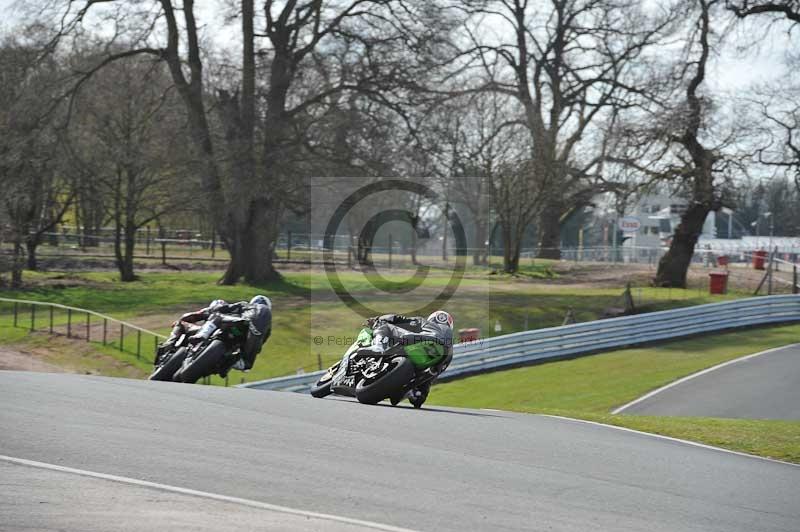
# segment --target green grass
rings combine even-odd
[[[244,377],[249,381],[317,369],[321,361],[324,368],[340,357],[345,348],[343,338],[355,334],[364,318],[346,308],[330,291],[325,271],[287,272],[281,280],[260,285],[218,286],[220,272],[190,272],[172,273],[143,272],[137,282],[119,283],[114,272],[95,272],[72,274],[26,272],[26,279],[30,286],[24,289],[0,291],[0,296],[54,302],[105,313],[119,319],[130,320],[162,334],[169,333],[169,323],[184,311],[201,307],[217,297],[232,301],[250,298],[254,293],[267,293],[274,301],[273,334],[251,372]],[[598,319],[608,307],[622,307],[621,288],[588,288],[529,282],[528,278],[469,272],[446,307],[456,318],[456,327],[479,327],[485,336],[560,325],[568,309],[574,309],[578,321]],[[406,293],[412,272],[400,270],[383,277],[367,277],[356,271],[345,271],[338,275],[344,287],[378,312],[409,312],[433,299],[449,281],[449,272],[432,270],[418,289]],[[673,290],[643,288],[634,290],[636,301],[644,300],[649,311],[721,300],[721,296],[709,296],[693,290]],[[98,351],[147,371],[152,355],[152,340],[143,339],[143,357],[131,360],[132,340],[126,341],[126,352],[122,353],[112,347],[97,346]],[[10,329],[8,315],[12,306],[0,303],[0,342],[17,343],[27,335],[24,329]],[[544,260],[525,269],[545,275],[553,266]],[[20,309],[20,324],[27,328],[29,308]],[[318,335],[324,338],[322,345],[314,343],[313,338]],[[65,317],[57,314],[56,323],[64,323]],[[233,373],[232,377],[239,383],[240,373]],[[497,322],[503,330],[495,332]]]
[[[800,326],[785,326],[686,340],[639,349],[631,349],[476,377],[435,387],[429,404],[550,413],[604,422],[788,460],[800,462],[800,422],[611,416],[608,411],[655,388],[698,370],[732,358],[797,341]],[[275,305],[273,334],[246,380],[255,380],[325,367],[339,358],[346,347],[346,337],[356,333],[363,319],[349,310],[331,293],[326,273],[321,271],[287,272],[280,281],[257,285],[217,286],[218,272],[143,273],[135,283],[119,283],[114,272],[67,274],[25,272],[29,288],[0,291],[0,296],[54,302],[89,309],[137,322],[165,335],[169,330],[169,322],[183,311],[200,307],[217,298],[233,301],[250,298],[254,293],[268,293]],[[578,321],[598,319],[608,307],[622,307],[622,284],[616,288],[587,288],[579,285],[533,282],[542,279],[561,281],[553,263],[537,260],[516,276],[470,268],[446,308],[456,316],[456,327],[481,327],[484,336],[493,336],[496,322],[503,327],[499,334],[560,325],[567,310],[574,309]],[[145,376],[151,368],[152,338],[143,339],[141,357],[135,355],[135,336],[128,336],[122,353],[114,335],[108,345],[52,337],[42,332],[29,335],[29,307],[21,308],[19,328],[11,327],[10,306],[0,304],[0,343],[47,351],[46,361],[76,370],[115,376]],[[382,276],[367,276],[355,271],[343,271],[338,277],[346,289],[381,312],[407,312],[435,296],[449,282],[449,272],[432,268],[420,287],[407,293],[412,284],[410,269]],[[701,289],[683,290],[643,287],[632,290],[637,305],[649,311],[720,301],[745,295],[710,296]],[[232,371],[231,384],[238,384],[243,375]],[[66,315],[55,315],[56,326],[65,324]],[[321,345],[314,342],[315,335],[324,338]],[[36,321],[43,327],[44,313]],[[212,384],[223,384],[213,377]]]
[[[435,386],[429,400],[430,404],[554,414],[597,421],[696,441],[785,460],[800,462],[800,422],[787,421],[714,419],[610,415],[611,410],[636,398],[649,391],[692,373],[719,363],[770,348],[795,343],[800,336],[800,325],[787,325],[676,341],[650,347],[629,349],[479,376]]]

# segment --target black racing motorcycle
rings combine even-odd
[[[190,336],[185,332],[179,336],[171,349],[164,352],[157,352],[154,364],[154,370],[148,379],[155,381],[172,381],[175,374],[181,367],[188,351],[188,341]]]
[[[359,402],[367,404],[376,404],[388,398],[394,406],[398,404],[410,390],[416,389],[435,379],[438,374],[429,370],[442,363],[447,356],[444,346],[435,342],[427,341],[406,345],[396,345],[379,354],[359,355],[358,350],[372,344],[373,331],[369,328],[364,328],[346,353],[348,365],[343,375],[339,376],[342,360],[329,368],[311,388],[310,392],[313,397],[320,398],[333,394],[355,397]],[[424,396],[421,400],[411,401],[414,408],[420,408],[425,400]]]
[[[249,323],[246,319],[220,327],[221,317],[215,314],[208,319],[195,335],[189,336],[186,332],[178,338],[174,349],[162,356],[149,380],[171,380],[176,382],[193,383],[204,377],[216,374],[225,376],[235,363],[239,360],[241,349],[247,336]]]

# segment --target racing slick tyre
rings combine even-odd
[[[323,375],[317,381],[310,389],[310,394],[316,398],[324,398],[332,393],[331,385],[332,387],[333,377],[339,368],[339,364],[334,365]]]
[[[186,357],[187,351],[187,347],[182,347],[168,356],[167,360],[155,369],[148,379],[154,381],[172,381],[175,374],[181,367],[183,362]]]
[[[214,340],[193,360],[179,370],[174,377],[175,381],[187,383],[194,383],[201,378],[217,372],[222,362],[226,352],[226,346],[221,340]]]
[[[389,360],[389,366],[383,373],[372,379],[364,379],[358,382],[355,392],[356,397],[359,402],[366,404],[376,404],[383,400],[401,392],[404,387],[413,379],[415,372],[413,363],[406,357],[397,357]]]

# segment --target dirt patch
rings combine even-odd
[[[63,368],[46,362],[37,356],[31,353],[12,349],[0,346],[0,370],[32,371],[37,372],[46,372],[57,373],[67,371]]]
[[[0,346],[0,369],[8,369],[34,371],[78,373],[84,374],[134,378],[142,378],[147,376],[147,371],[99,351],[91,344],[84,341],[40,333],[31,333],[22,343]]]

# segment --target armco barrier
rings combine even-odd
[[[455,345],[453,362],[440,380],[445,381],[481,373],[571,357],[709,332],[778,323],[800,321],[800,295],[778,295],[737,300],[582,323],[511,334]],[[306,391],[324,372],[320,371],[248,383],[244,387],[269,390]]]

